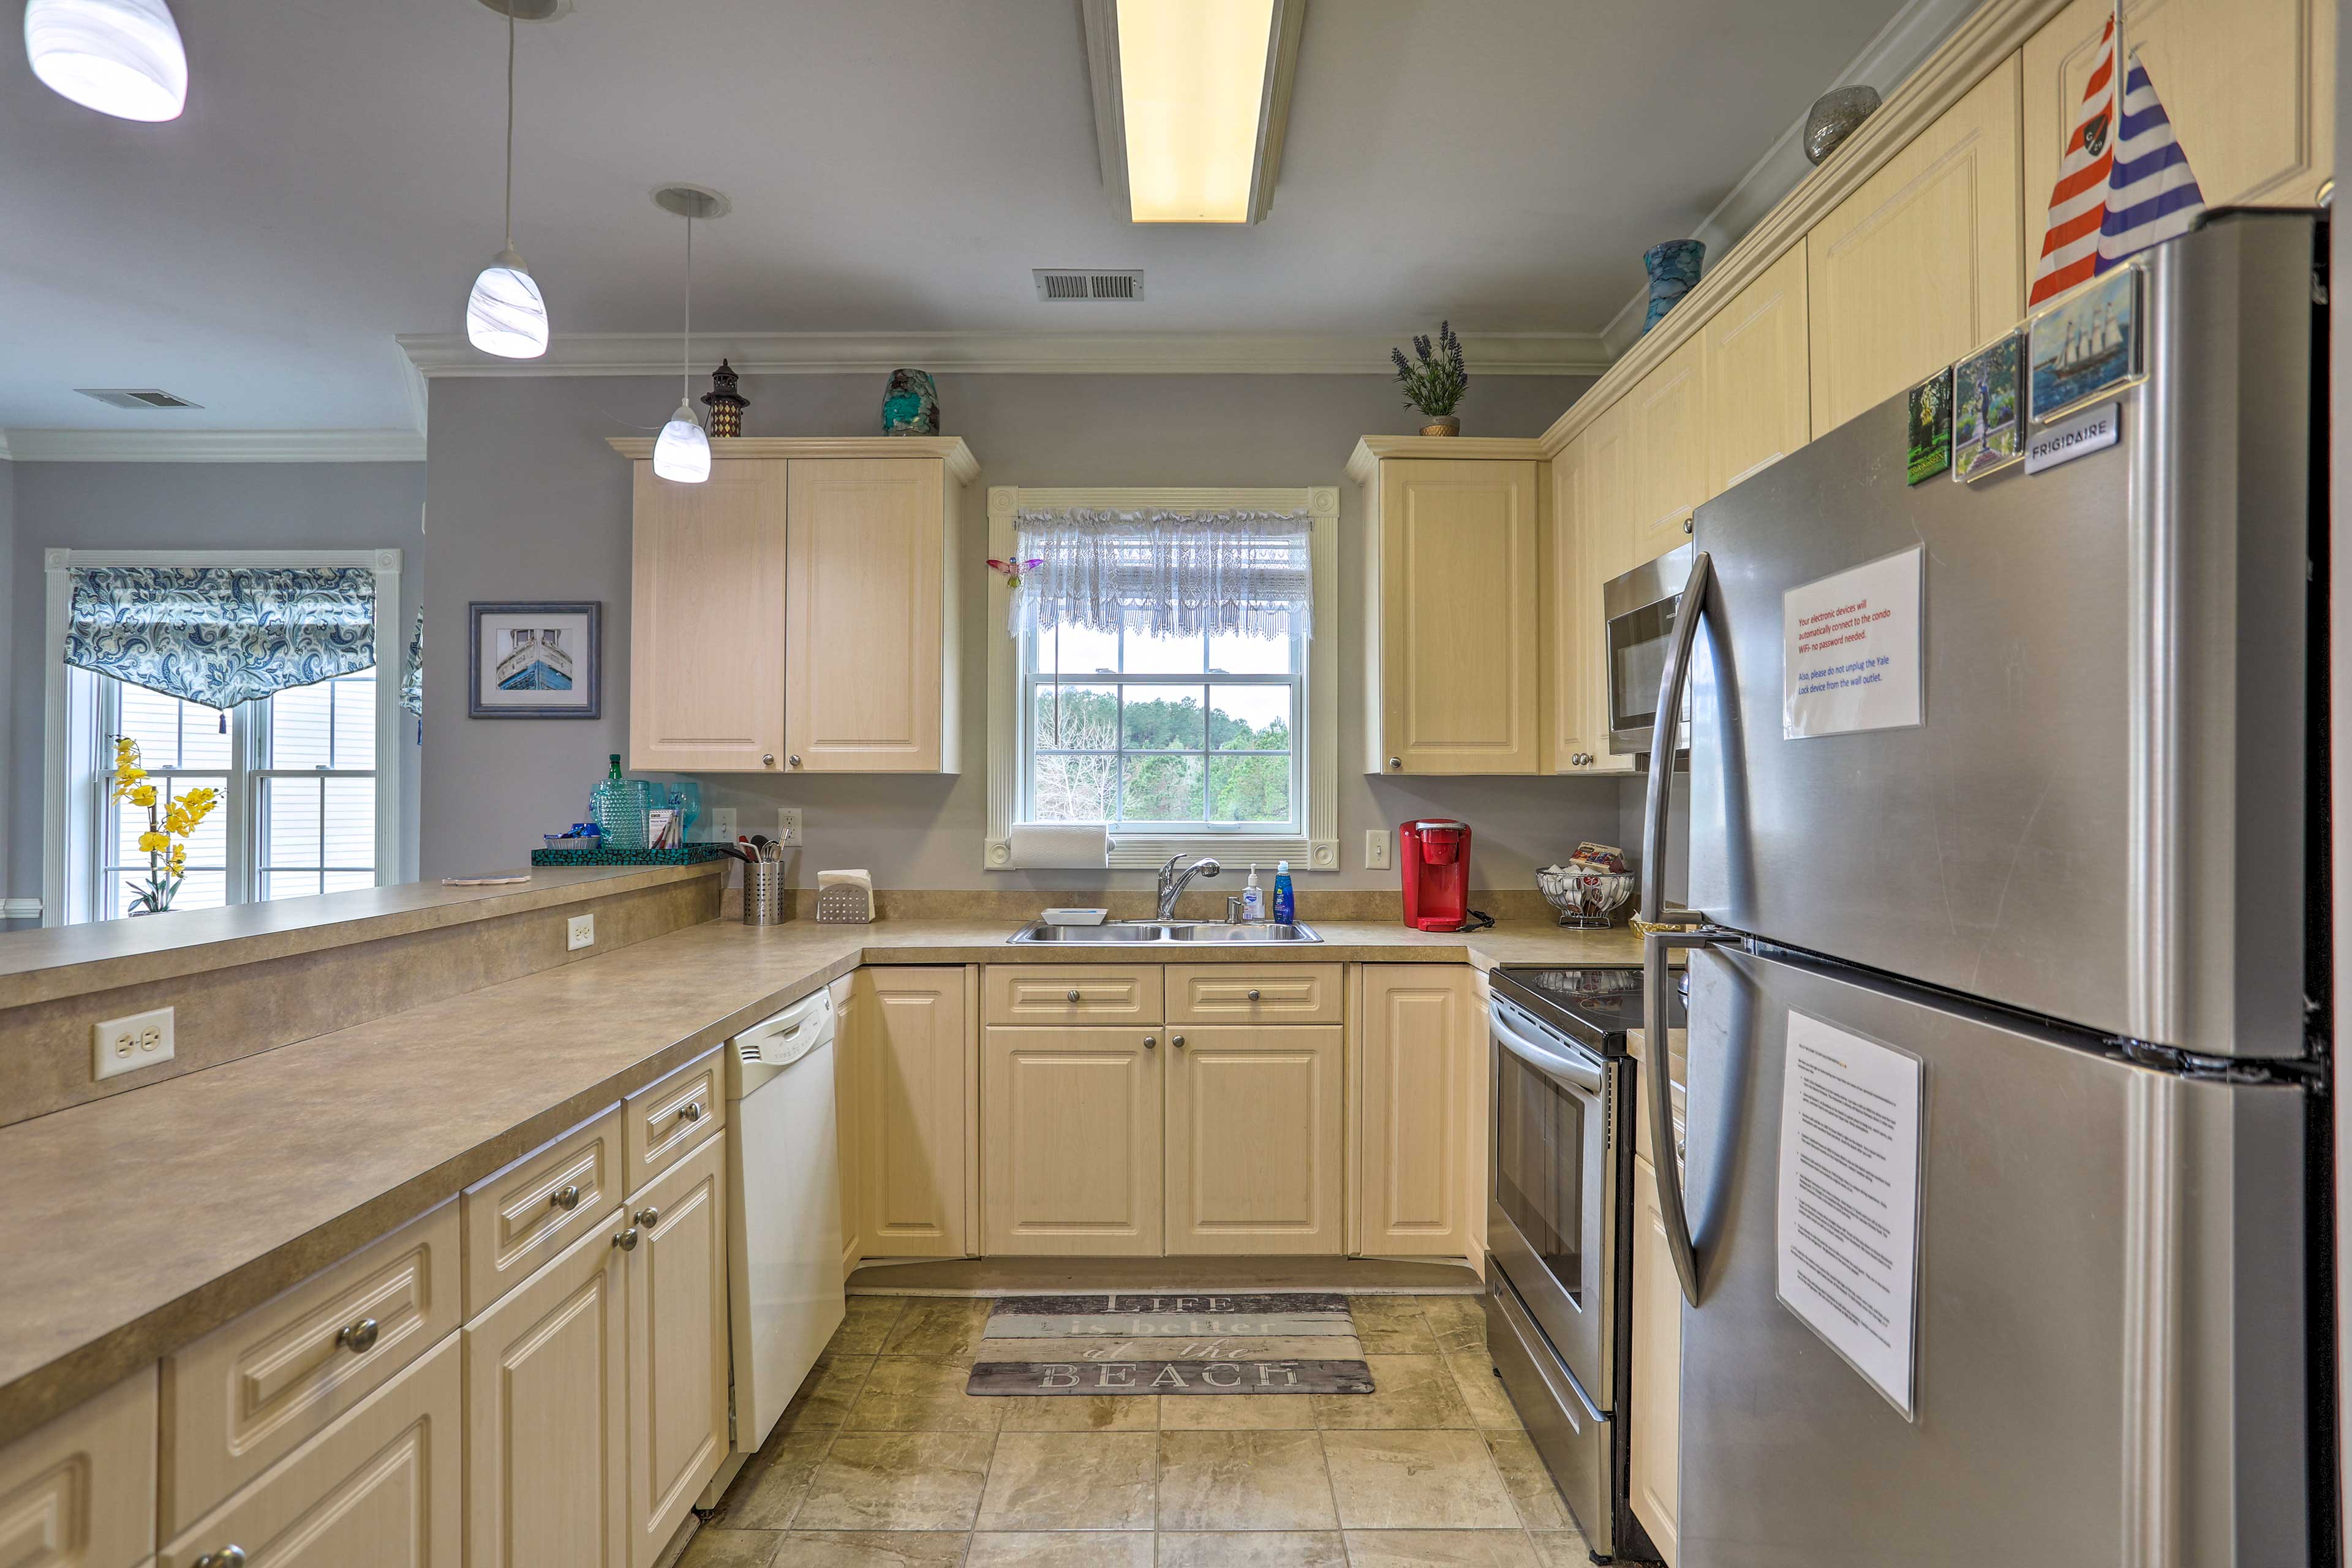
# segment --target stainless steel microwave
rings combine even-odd
[[[1603,588],[1610,751],[1614,754],[1646,754],[1654,750],[1654,709],[1680,600],[1691,566],[1695,546],[1686,544],[1611,580]],[[1678,730],[1677,754],[1687,752],[1689,718],[1685,710]]]

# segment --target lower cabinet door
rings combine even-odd
[[[1481,1130],[1488,1114],[1476,1060],[1486,1046],[1482,1019],[1475,1013],[1471,973],[1466,965],[1360,964],[1360,1000],[1351,1084],[1355,1131],[1349,1252],[1370,1256],[1463,1258],[1470,1254],[1476,1231],[1471,1210],[1485,1200],[1484,1161],[1473,1167],[1471,1150],[1483,1145]]]
[[[959,1258],[968,1253],[971,1118],[976,1089],[973,978],[963,967],[867,965],[856,972],[856,1035],[849,1055],[856,1076],[850,1089],[860,1122],[856,1138],[864,1218],[856,1228],[865,1258]]]
[[[467,1568],[628,1568],[627,1328],[623,1208],[614,1208],[598,1226],[464,1330]]]
[[[460,1568],[464,1554],[463,1388],[459,1336],[454,1333],[180,1535],[154,1561],[157,1568],[188,1568],[207,1558],[286,1568]]]
[[[1166,1250],[1171,1254],[1339,1254],[1342,1250],[1341,1087],[1343,1037],[1340,1027],[1307,1026],[1216,1026],[1179,1027],[1170,1037],[1167,1070]]]
[[[632,1568],[651,1568],[730,1447],[724,1137],[714,1139],[634,1195],[625,1223],[637,1231],[636,1247],[627,1254],[629,1337],[630,1521]]]
[[[984,1032],[982,1084],[984,1250],[992,1255],[1159,1255],[1161,1250],[1161,1027],[1144,1025],[1105,1027],[990,1027]]]
[[[1636,1155],[1633,1187],[1633,1249],[1629,1484],[1633,1509],[1671,1568],[1677,1551],[1680,1310],[1682,1296],[1659,1205],[1657,1180],[1651,1159]]]
[[[7,1568],[128,1568],[132,1563],[149,1563],[155,1540],[159,1403],[157,1369],[152,1364],[0,1448],[0,1564]]]

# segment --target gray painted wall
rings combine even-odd
[[[0,602],[8,607],[8,634],[0,639],[0,686],[9,708],[0,718],[7,766],[0,770],[0,818],[7,826],[6,887],[10,896],[30,898],[40,894],[43,780],[45,587],[41,553],[47,549],[317,549],[400,548],[404,552],[399,626],[404,634],[413,620],[423,578],[422,508],[426,479],[421,464],[205,464],[0,462]],[[400,769],[407,879],[415,878],[419,760],[414,724],[404,723]],[[13,488],[13,543],[9,541],[9,488]]]
[[[797,875],[808,886],[818,868],[865,867],[890,888],[1099,887],[1102,873],[983,872],[986,637],[1003,635],[985,616],[984,488],[1097,485],[1341,486],[1341,871],[1313,877],[1312,888],[1392,888],[1396,873],[1361,869],[1362,832],[1424,813],[1457,816],[1473,826],[1478,886],[1532,886],[1531,868],[1559,858],[1581,837],[1611,838],[1621,829],[1621,788],[1614,780],[1486,778],[1406,782],[1363,776],[1360,495],[1342,472],[1360,434],[1412,428],[1391,383],[1383,377],[986,375],[940,377],[944,428],[969,440],[983,471],[968,494],[962,567],[964,771],[955,777],[711,778],[705,804],[737,805],[745,832],[771,823],[779,804],[803,808],[808,846]],[[606,437],[653,434],[677,403],[677,382],[664,377],[441,379],[433,384],[427,488],[430,515],[423,874],[433,877],[520,864],[542,833],[578,818],[608,752],[626,751],[630,467],[604,445]],[[469,720],[465,711],[464,603],[500,599],[599,599],[604,604],[604,712],[599,721]],[[862,374],[748,379],[751,435],[860,436],[876,430],[883,378]],[[1565,378],[1477,379],[1462,410],[1472,435],[1537,436],[1590,384]]]

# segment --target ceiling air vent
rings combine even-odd
[[[1047,269],[1032,269],[1039,300],[1048,302],[1099,300],[1140,301],[1144,296],[1144,274],[1142,270]]]
[[[104,389],[77,388],[77,392],[112,407],[134,410],[168,410],[199,408],[200,405],[158,389]]]

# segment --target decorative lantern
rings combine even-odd
[[[739,377],[725,358],[712,375],[713,390],[699,400],[710,410],[708,435],[713,438],[740,437],[741,412],[748,405],[748,400],[739,393]]]

